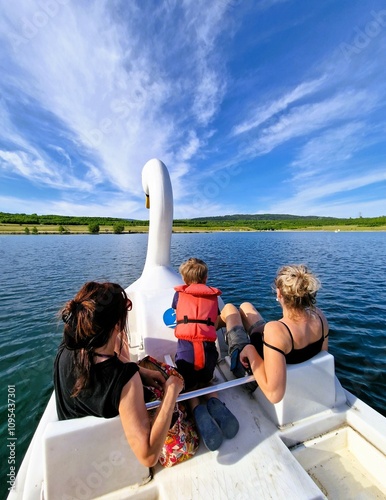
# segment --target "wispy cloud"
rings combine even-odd
[[[282,4],[283,3],[288,2],[288,0],[258,0],[257,5],[262,9],[268,9],[278,4]]]
[[[321,76],[321,78],[307,82],[303,82],[294,89],[289,91],[288,93],[269,104],[260,107],[254,112],[252,117],[240,124],[235,126],[233,132],[234,135],[238,135],[260,126],[261,125],[279,113],[287,109],[289,105],[317,91],[321,86],[325,78]]]
[[[48,158],[42,158],[38,152],[33,153],[32,151],[26,152],[22,151],[12,152],[0,150],[0,168],[7,172],[13,176],[18,175],[27,179],[36,185],[68,191],[75,189],[81,191],[91,192],[95,186],[104,180],[99,170],[95,168],[92,164],[89,164],[85,174],[83,180],[75,176],[71,172],[67,172],[65,167],[61,163],[59,168],[53,168]],[[65,154],[67,161],[71,161]]]
[[[258,134],[258,138],[252,145],[250,149],[255,151],[259,154],[266,154],[279,145],[289,140],[306,135],[319,130],[335,122],[350,118],[356,117],[360,109],[360,114],[371,109],[373,102],[372,96],[365,91],[360,90],[358,91],[345,91],[325,100],[318,102],[294,107],[281,117],[273,124],[266,127]]]
[[[77,202],[70,198],[63,197],[63,199],[42,199],[33,197],[29,199],[9,196],[0,196],[0,205],[8,207],[8,212],[15,213],[31,213],[31,203],[34,208],[33,212],[39,214],[57,214],[73,216],[75,214],[86,216],[98,216],[102,217],[112,213],[116,217],[127,218],[131,217],[140,218],[140,206],[144,204],[143,200],[134,199],[130,201],[123,195],[114,192],[114,196],[100,195],[94,196],[92,199],[86,198],[82,201]]]
[[[215,40],[224,28],[222,19],[228,4],[215,2],[207,9],[198,9],[196,3],[188,1],[177,5],[167,1],[164,6],[164,26],[173,27],[173,35],[183,42],[188,66],[179,68],[179,74],[169,75],[165,72],[173,62],[167,59],[171,32],[165,29],[155,57],[143,31],[143,23],[135,23],[139,16],[145,14],[135,1],[125,5],[125,16],[119,19],[111,4],[101,1],[86,5],[70,2],[52,3],[53,15],[46,14],[39,2],[25,2],[7,5],[1,27],[4,39],[12,49],[12,65],[19,78],[12,78],[13,92],[34,100],[63,122],[76,140],[78,148],[84,156],[92,155],[95,160],[88,180],[94,183],[105,178],[123,190],[137,192],[141,167],[151,157],[172,158],[177,162],[190,160],[199,150],[200,140],[196,128],[208,124],[217,113],[224,93],[225,83],[218,73],[223,66],[220,56],[214,57]],[[44,159],[31,161],[32,156],[39,158],[39,152],[20,151],[3,157],[4,161],[12,160],[18,174],[42,182],[62,186],[52,171],[44,171]],[[190,19],[190,29],[186,30],[175,21],[176,10],[186,11],[182,14]],[[181,117],[175,114],[174,105],[181,105]],[[67,178],[78,175],[77,171],[68,169]],[[184,135],[185,122],[191,132]],[[192,72],[192,62],[196,62],[196,70]],[[72,187],[77,184],[75,177],[71,182]],[[58,163],[53,161],[53,167],[58,168]],[[57,171],[57,177],[62,179],[62,174]],[[157,21],[153,19],[155,30]]]
[[[221,82],[218,75],[212,72],[206,70],[202,76],[197,89],[193,105],[193,111],[199,123],[206,126],[211,120],[215,114],[218,108],[224,93],[225,87]]]
[[[379,183],[386,183],[386,172],[385,165],[379,165],[374,171],[351,175],[347,174],[343,179],[339,180],[333,176],[318,177],[318,182],[298,184],[296,190],[293,184],[293,195],[289,194],[283,201],[272,203],[269,210],[273,213],[291,213],[317,215],[333,215],[337,217],[358,217],[358,210],[363,211],[363,216],[368,216],[365,212],[365,207],[375,209],[375,213],[381,215],[386,213],[384,199],[373,200],[371,196],[371,191],[366,193],[364,189]]]
[[[386,30],[375,19],[369,6],[350,9],[342,4],[321,3],[317,8],[283,0],[244,2],[240,0],[166,0],[158,3],[151,0],[77,2],[69,0],[4,2],[0,25],[0,55],[4,69],[0,83],[0,191],[4,208],[24,206],[15,187],[13,202],[11,194],[1,191],[1,179],[16,187],[18,179],[31,189],[35,210],[87,213],[121,213],[122,209],[133,211],[122,216],[132,216],[142,195],[141,168],[152,156],[162,159],[170,169],[178,217],[240,212],[242,205],[253,211],[257,188],[264,192],[264,211],[292,206],[307,213],[327,206],[343,208],[333,197],[348,201],[347,191],[353,196],[373,185],[381,195],[384,181],[379,168],[384,155],[386,80],[382,56],[386,45]],[[358,47],[358,32],[374,27],[368,44]],[[348,59],[342,51],[342,43],[356,44]],[[327,17],[330,21],[329,40],[322,42]],[[48,194],[46,200],[38,200],[37,190]],[[276,202],[284,191],[287,205]],[[370,199],[363,194],[362,201],[370,206]]]
[[[328,169],[336,169],[336,165],[347,164],[357,151],[369,146],[371,140],[367,131],[367,125],[363,122],[353,122],[327,130],[306,142],[295,159],[291,164],[294,171],[293,178],[294,182],[306,178],[310,179],[321,173],[325,173]]]

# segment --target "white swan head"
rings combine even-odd
[[[129,329],[130,351],[133,358],[141,358],[146,353],[162,360],[165,354],[174,354],[176,343],[173,330],[165,322],[165,313],[170,310],[174,292],[174,286],[182,283],[181,276],[170,266],[170,257],[173,215],[173,197],[172,188],[168,171],[165,165],[160,160],[152,159],[145,164],[142,173],[142,183],[145,194],[150,205],[149,230],[146,260],[142,274],[139,279],[125,289],[134,306],[129,314]]]
[[[173,287],[177,284],[181,283],[181,278],[177,272],[171,267],[170,258],[171,242],[173,219],[173,193],[169,173],[163,162],[157,159],[152,159],[147,162],[144,167],[142,173],[142,184],[146,197],[146,201],[150,205],[149,228],[146,260],[141,277],[127,289],[130,290],[141,288],[146,289],[162,289]]]
[[[142,183],[146,198],[147,204],[150,203],[149,232],[147,255],[145,265],[145,269],[157,266],[170,266],[170,252],[173,217],[173,193],[169,173],[164,163],[157,159],[152,159],[145,164],[142,173]]]

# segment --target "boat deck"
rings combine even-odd
[[[235,438],[224,441],[217,451],[209,452],[202,443],[194,457],[171,468],[155,467],[151,481],[148,469],[140,465],[127,444],[119,418],[105,420],[93,417],[57,422],[54,397],[50,401],[19,472],[15,490],[10,491],[9,500],[26,500],[89,499],[112,500],[134,499],[139,500],[179,500],[183,498],[191,500],[216,500],[223,497],[238,500],[256,498],[282,500],[338,499],[356,498],[367,499],[386,498],[386,485],[384,474],[386,463],[386,419],[348,393],[349,402],[300,423],[277,427],[263,410],[263,406],[256,396],[243,386],[227,388],[217,394],[237,417],[241,427]],[[222,360],[216,370],[216,384],[233,378],[226,362]],[[359,481],[358,467],[367,482]],[[303,443],[293,448],[294,443]]]
[[[125,489],[99,498],[110,499],[120,499],[125,498],[179,500],[183,498],[194,500],[226,498],[237,500],[256,498],[293,500],[326,498],[280,438],[277,427],[264,416],[251,392],[246,388],[239,386],[222,391],[217,395],[237,417],[240,424],[240,429],[236,437],[230,440],[224,440],[220,448],[214,452],[208,451],[202,443],[194,457],[169,469],[158,465],[154,468],[154,477],[148,484],[138,487]],[[215,384],[226,380],[221,371],[217,370]],[[227,367],[223,365],[224,372]]]
[[[333,411],[321,414],[319,428],[330,427],[331,444],[324,445],[323,437],[311,440],[306,453],[298,449],[289,449],[285,442],[293,444],[296,438],[291,425],[279,428],[269,419],[256,398],[246,387],[238,386],[219,392],[218,396],[237,417],[240,423],[240,430],[234,439],[224,441],[217,451],[210,453],[201,442],[198,452],[193,458],[170,468],[164,468],[158,464],[154,469],[154,477],[149,483],[132,490],[128,488],[100,498],[109,499],[133,498],[140,499],[180,500],[184,498],[193,500],[227,498],[234,500],[249,500],[253,498],[285,500],[317,499],[346,500],[350,498],[360,498],[364,500],[382,499],[386,497],[386,487],[382,471],[386,464],[385,455],[357,434],[354,450],[344,437],[348,434],[356,434],[347,420],[347,412],[361,413],[357,408],[350,409],[346,404]],[[215,384],[234,378],[224,360],[217,366]],[[307,419],[301,433],[315,432],[319,425],[314,420],[307,431]],[[385,422],[382,418],[381,427],[382,440],[384,446]],[[359,469],[364,480],[359,482]],[[378,468],[373,477],[371,469]],[[361,465],[357,459],[360,455]]]
[[[164,469],[158,465],[153,482],[147,486],[158,490],[156,498],[175,500],[183,498],[204,499],[232,498],[232,500],[257,498],[266,499],[311,499],[324,498],[321,492],[280,438],[274,425],[257,410],[257,405],[250,393],[245,389],[238,387],[221,392],[219,396],[239,419],[240,429],[236,437],[230,440],[225,440],[217,452],[209,452],[202,443],[195,457],[170,469]]]

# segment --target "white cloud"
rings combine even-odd
[[[98,216],[103,217],[107,215],[112,217],[125,218],[136,218],[145,220],[147,215],[145,211],[140,209],[137,201],[127,201],[124,197],[116,196],[108,200],[98,200],[77,203],[69,200],[28,199],[6,196],[0,196],[0,205],[7,207],[7,211],[11,213],[36,213],[40,215],[49,214],[55,214],[72,216],[76,214],[80,216]]]
[[[384,200],[364,201],[360,196],[352,199],[338,198],[327,202],[322,200],[316,200],[312,203],[305,204],[298,200],[291,200],[287,203],[283,204],[273,205],[268,210],[269,213],[284,213],[296,215],[307,215],[324,216],[340,218],[355,218],[360,216],[365,217],[376,217],[386,215]]]
[[[178,153],[178,157],[183,161],[189,160],[196,154],[200,147],[201,143],[195,131],[190,131],[188,135],[188,142],[183,144],[183,145]]]
[[[30,180],[35,184],[47,187],[66,190],[74,189],[87,192],[92,191],[96,184],[101,182],[102,180],[99,170],[90,164],[85,176],[85,180],[81,180],[67,172],[65,168],[53,168],[52,164],[40,156],[38,152],[13,151],[13,152],[0,150],[0,168],[14,176],[18,175]]]
[[[319,102],[298,106],[293,108],[286,114],[280,117],[275,123],[264,128],[259,134],[258,138],[249,149],[259,154],[266,154],[276,147],[291,139],[307,135],[317,131],[337,121],[351,118],[370,110],[373,105],[373,98],[365,91],[347,91],[339,93],[335,96]]]
[[[259,126],[270,119],[274,116],[288,108],[289,105],[317,91],[325,80],[325,76],[321,78],[299,84],[297,87],[275,101],[272,102],[267,105],[261,106],[256,110],[251,118],[234,127],[233,132],[234,135],[238,135],[249,131]]]
[[[257,3],[258,6],[262,9],[268,9],[278,4],[288,2],[288,0],[258,0]]]
[[[298,181],[294,181],[291,190],[287,190],[287,195],[284,201],[271,203],[269,212],[276,213],[308,214],[321,215],[328,215],[336,217],[355,217],[358,211],[362,211],[364,216],[378,216],[385,212],[385,200],[371,201],[367,199],[369,194],[365,195],[363,191],[360,195],[353,192],[379,183],[386,182],[386,170],[383,166],[379,166],[370,172],[366,171],[350,175],[348,174],[344,177],[335,173],[324,176],[317,176],[312,180],[307,179],[302,183]],[[368,214],[370,207],[377,208],[378,212],[374,211],[370,214],[366,215],[365,206]],[[350,191],[352,200],[346,201],[350,196]]]
[[[113,214],[122,209],[118,204],[135,211],[136,205],[124,204],[142,194],[141,169],[152,156],[162,159],[169,169],[179,213],[183,210],[192,215],[229,213],[243,203],[243,195],[233,204],[232,192],[244,193],[256,185],[269,185],[273,173],[278,192],[284,188],[293,190],[293,202],[308,212],[308,204],[302,204],[300,190],[310,207],[334,195],[343,197],[346,189],[361,189],[359,178],[367,185],[358,160],[367,147],[378,160],[385,152],[379,139],[384,119],[380,117],[386,89],[381,54],[384,52],[384,29],[360,52],[347,61],[339,47],[340,40],[351,40],[339,19],[330,19],[335,23],[330,35],[333,52],[312,51],[314,40],[298,49],[294,41],[311,34],[310,20],[324,24],[324,19],[318,19],[319,9],[306,8],[300,17],[293,1],[285,6],[289,15],[285,20],[275,14],[281,11],[281,0],[263,0],[246,4],[240,0],[166,0],[162,2],[73,2],[69,0],[19,0],[18,2],[3,2],[3,16],[0,18],[0,56],[6,69],[0,81],[0,171],[10,179],[11,176],[27,179],[32,189],[36,186],[54,188],[59,196],[49,211],[77,209],[84,213],[83,198],[96,187],[103,212]],[[285,73],[282,53],[284,29],[295,37],[287,42],[293,59],[303,53],[310,64],[294,64],[290,76]],[[339,183],[342,178],[359,181],[359,188],[347,188]],[[117,206],[101,198],[113,192]],[[250,15],[256,16],[256,25],[264,28],[258,34]],[[237,45],[230,42],[237,29]],[[241,176],[232,173],[240,164]],[[191,199],[202,200],[191,207]],[[265,156],[262,162],[254,162],[255,158]],[[258,178],[265,166],[264,179]],[[267,81],[271,99],[267,99]]]
[[[196,89],[196,94],[194,99],[193,110],[199,123],[203,125],[207,125],[216,113],[224,93],[224,87],[221,83],[217,74],[211,71],[205,70]]]
[[[370,141],[366,129],[366,124],[363,122],[352,122],[336,128],[329,129],[318,135],[310,139],[301,149],[295,160],[290,164],[294,169],[294,180],[300,179],[305,177],[309,178],[319,173],[324,172],[329,169],[335,169],[337,164],[341,164],[352,158],[356,152],[365,147],[368,147]]]
[[[43,3],[26,1],[17,4],[7,3],[0,27],[8,43],[13,46],[12,65],[17,72],[11,80],[16,94],[27,95],[63,122],[78,139],[78,147],[88,149],[100,163],[92,169],[96,178],[102,174],[122,190],[136,193],[140,182],[140,171],[150,157],[169,158],[172,151],[176,162],[184,161],[198,152],[200,145],[198,134],[192,127],[205,125],[211,121],[217,112],[224,92],[224,78],[218,75],[224,69],[220,58],[212,55],[217,37],[225,27],[222,20],[228,3],[199,4],[189,0],[175,7],[169,1],[164,9],[166,25],[173,26],[174,36],[185,44],[187,70],[181,67],[177,79],[168,76],[164,68],[170,45],[170,32],[166,30],[158,40],[158,49],[154,52],[143,23],[137,24],[136,20],[141,13],[137,4],[132,2],[125,5],[125,14],[118,21],[110,3],[103,1],[85,4],[52,0],[52,14],[45,13]],[[175,19],[176,10],[182,10],[190,20],[190,30]],[[181,105],[181,117],[170,112],[174,102]],[[32,175],[36,167],[25,170],[18,168],[21,175]],[[191,134],[180,133],[186,125],[192,130]],[[191,101],[186,101],[186,95],[192,95]],[[186,71],[195,68],[195,72]]]

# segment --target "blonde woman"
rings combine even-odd
[[[310,359],[321,351],[328,349],[328,336],[329,328],[327,320],[321,310],[316,307],[316,295],[321,283],[305,265],[287,265],[278,270],[274,283],[276,298],[282,308],[282,317],[276,321],[265,322],[261,315],[251,303],[243,303],[238,310],[233,304],[227,304],[221,312],[221,317],[227,328],[226,338],[231,356],[239,355],[239,359],[244,368],[251,370],[259,386],[268,399],[273,403],[281,401],[284,396],[286,387],[286,365],[300,363]]]

